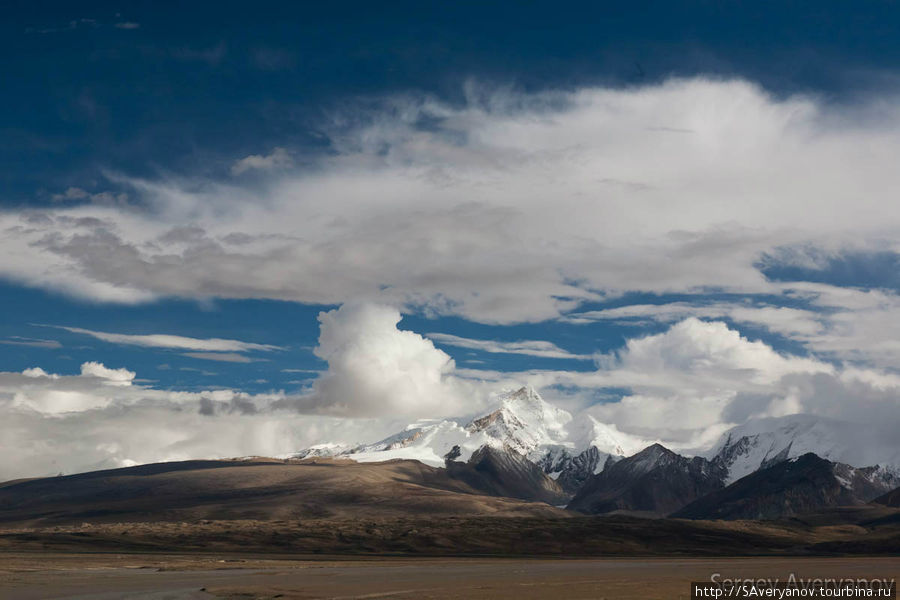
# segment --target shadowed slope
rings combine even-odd
[[[566,503],[569,497],[558,484],[544,473],[541,468],[515,452],[484,446],[475,452],[467,463],[447,461],[447,470],[452,478],[465,482],[474,488],[493,495],[545,502],[556,505]]]
[[[194,521],[204,519],[279,519],[321,517],[348,518],[428,515],[565,516],[565,512],[546,505],[486,495],[465,482],[452,479],[445,470],[433,468],[418,462],[401,460],[366,464],[343,460],[274,461],[262,459],[249,461],[192,461],[158,464],[26,481],[0,488],[0,523],[39,524],[134,521]]]
[[[794,516],[834,507],[863,505],[885,490],[884,484],[875,477],[878,470],[874,467],[859,469],[822,459],[811,452],[796,459],[782,462],[755,472],[718,491],[699,499],[672,515],[679,518],[702,519],[771,519]]]
[[[900,487],[899,487],[877,498],[873,502],[879,504],[891,507],[900,507]]]
[[[690,458],[682,457],[657,443],[632,456],[621,460],[588,479],[567,508],[590,514],[598,514],[619,511],[638,512],[656,516],[664,516],[684,506],[697,498],[722,487],[726,472],[715,464],[700,457]]]

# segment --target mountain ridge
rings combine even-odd
[[[827,508],[865,505],[898,484],[900,480],[886,473],[881,478],[877,467],[857,468],[827,460],[813,453],[807,453],[802,456],[781,461],[756,471],[719,490],[698,499],[670,515],[676,518],[701,519],[770,519],[795,516]]]
[[[686,458],[658,444],[653,444],[635,455],[620,460],[587,480],[569,504],[568,509],[591,514],[599,514],[620,511],[634,512],[663,517],[679,509],[692,501],[724,486],[725,471],[715,463],[701,457]]]

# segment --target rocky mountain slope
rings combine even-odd
[[[797,458],[780,461],[740,479],[723,489],[709,493],[674,513],[673,517],[695,519],[771,519],[794,516],[832,507],[863,505],[896,486],[900,481],[896,476],[878,467],[856,468],[845,464],[831,462],[812,453],[807,453]]]
[[[450,460],[446,464],[448,475],[452,478],[469,484],[472,488],[491,495],[545,502],[552,505],[564,505],[570,496],[552,479],[545,474],[539,467],[516,452],[508,449],[497,449],[490,446],[483,446],[472,455],[466,463]]]
[[[678,455],[657,443],[632,456],[618,461],[587,480],[566,508],[590,514],[598,514],[619,511],[638,512],[656,516],[664,516],[709,493],[724,487],[725,471],[715,463],[700,457],[688,458]]]

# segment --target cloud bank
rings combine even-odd
[[[308,170],[273,171],[252,189],[227,183],[166,178],[145,180],[109,175],[139,203],[134,207],[82,205],[48,210],[8,211],[0,215],[1,248],[10,259],[0,266],[0,276],[103,301],[138,302],[161,296],[283,299],[316,304],[374,301],[491,323],[510,323],[554,318],[586,301],[612,297],[625,291],[688,292],[711,288],[739,293],[784,294],[789,286],[768,280],[760,270],[761,261],[808,261],[796,248],[815,248],[818,256],[838,256],[849,249],[882,251],[897,248],[900,213],[891,193],[900,183],[893,159],[900,150],[900,113],[892,96],[848,106],[834,106],[809,96],[775,97],[747,81],[694,78],[629,89],[584,88],[571,91],[524,93],[470,87],[465,104],[455,105],[413,95],[383,99],[367,110],[356,107],[321,127],[333,151]],[[244,158],[238,165],[264,169],[283,162],[274,154]]]

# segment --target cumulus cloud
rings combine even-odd
[[[585,409],[587,413],[624,431],[648,439],[658,439],[675,448],[694,448],[709,445],[726,429],[749,419],[806,412],[817,414],[822,408],[813,396],[795,395],[796,381],[805,381],[817,377],[842,378],[841,367],[812,358],[779,353],[761,341],[751,341],[722,322],[704,321],[691,317],[673,325],[663,333],[630,338],[621,350],[598,358],[598,369],[590,372],[540,371],[482,374],[498,383],[510,379],[525,381],[539,388],[559,386],[572,391],[567,399],[571,410]],[[621,390],[616,394],[596,395],[604,390]],[[474,377],[478,371],[464,373]]]
[[[279,346],[240,341],[240,340],[216,338],[196,338],[165,334],[152,334],[140,335],[113,333],[66,326],[51,326],[74,333],[87,335],[109,343],[149,347],[194,350],[206,352],[236,352],[281,350]]]
[[[862,289],[807,282],[791,282],[781,285],[785,301],[804,304],[804,308],[752,303],[745,300],[710,302],[700,295],[689,301],[654,304],[634,304],[600,310],[577,312],[565,316],[562,320],[570,323],[583,324],[604,321],[640,327],[655,323],[673,323],[689,317],[709,319],[728,319],[737,324],[762,328],[802,345],[819,358],[840,362],[845,361],[889,369],[900,369],[900,296],[894,291],[883,289]]]
[[[98,362],[86,362],[81,365],[81,372],[82,376],[87,376],[94,377],[105,380],[105,384],[116,385],[129,386],[137,374],[124,368],[111,369]]]
[[[630,372],[647,374],[648,378],[686,373],[706,379],[713,378],[716,386],[721,379],[738,380],[761,384],[769,384],[788,373],[832,371],[833,366],[813,359],[783,356],[761,341],[750,341],[722,322],[704,321],[691,317],[674,325],[664,333],[628,340],[623,350],[617,353],[616,368]]]
[[[26,368],[28,369],[23,370],[22,374],[27,377],[34,378],[42,377],[51,378],[58,378],[58,375],[48,373],[43,369],[39,367]]]
[[[80,375],[65,377],[49,373],[39,367],[25,369],[21,374],[9,373],[0,373],[0,407],[9,408],[24,407],[48,416],[72,412],[77,412],[105,407],[114,402],[117,395],[115,388],[130,387],[136,373],[123,368],[111,369],[98,362],[86,362],[81,365]]]
[[[750,305],[745,302],[718,302],[712,303],[673,302],[660,304],[633,304],[607,309],[574,313],[566,316],[563,320],[574,323],[589,323],[597,321],[610,321],[618,324],[643,325],[648,322],[659,323],[670,323],[692,317],[711,319],[727,318],[737,323],[753,325],[793,338],[799,336],[813,336],[824,331],[827,316],[817,311],[780,306],[764,305]]]
[[[299,401],[301,407],[329,413],[368,416],[389,415],[441,416],[467,414],[476,406],[475,387],[455,376],[455,364],[449,355],[435,347],[431,341],[414,332],[397,329],[402,316],[396,308],[368,303],[364,304],[345,304],[341,308],[319,314],[320,335],[315,354],[328,363],[328,370],[315,380],[313,392]]]
[[[592,411],[594,415],[632,431],[685,443],[713,437],[732,424],[725,417],[726,412],[739,393],[784,391],[781,382],[788,376],[795,375],[834,374],[834,366],[813,359],[782,355],[760,341],[750,341],[721,322],[704,322],[692,317],[674,325],[664,333],[629,340],[623,350],[608,360],[600,375],[619,385],[627,386],[630,390],[620,401],[600,405]],[[791,414],[804,411],[800,405],[774,407],[774,400],[770,399],[744,418]]]
[[[287,150],[280,147],[275,147],[269,155],[250,155],[236,161],[231,168],[232,175],[239,175],[252,170],[270,171],[276,169],[281,169],[289,167],[293,164],[293,160]]]
[[[497,353],[516,354],[547,358],[571,359],[580,360],[592,360],[594,356],[574,354],[565,350],[550,342],[541,340],[523,340],[512,342],[505,342],[494,340],[482,340],[467,338],[449,334],[439,333],[428,333],[427,337],[441,344],[483,351],[490,353]]]

